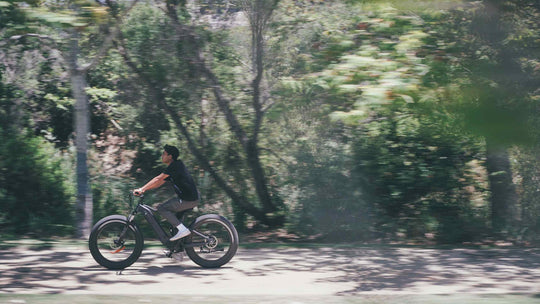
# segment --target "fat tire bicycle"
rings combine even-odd
[[[119,215],[112,215],[104,217],[93,226],[89,239],[89,249],[96,262],[103,267],[114,270],[120,270],[128,267],[137,261],[141,254],[144,246],[144,238],[141,230],[135,221],[136,214],[142,214],[155,232],[163,245],[168,249],[166,256],[170,257],[175,253],[185,252],[193,262],[204,268],[218,268],[229,262],[234,256],[238,248],[239,242],[238,234],[233,224],[223,216],[216,214],[207,214],[197,217],[188,227],[192,233],[188,236],[177,241],[170,241],[169,238],[176,233],[176,228],[170,226],[167,233],[155,216],[156,209],[143,203],[143,195],[139,196],[138,204],[134,205],[134,195],[130,192],[129,199],[129,204],[132,209],[129,216]],[[192,209],[188,209],[177,214],[179,218],[183,223],[184,215]]]

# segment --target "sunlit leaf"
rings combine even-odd
[[[339,111],[333,112],[330,116],[330,118],[334,121],[340,121],[344,123],[352,125],[357,124],[361,120],[366,118],[367,114],[367,112],[363,110],[352,110],[354,111],[346,112]]]
[[[78,27],[86,26],[87,24],[83,19],[77,16],[72,12],[52,12],[43,8],[26,8],[25,11],[27,15],[31,18],[37,19],[49,23],[54,24],[58,24],[71,26]]]

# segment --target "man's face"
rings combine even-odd
[[[172,155],[169,154],[165,151],[163,151],[161,158],[163,163],[167,164],[172,162]]]

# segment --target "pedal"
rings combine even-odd
[[[177,261],[183,261],[183,253],[181,252],[176,252],[171,255],[171,258]]]

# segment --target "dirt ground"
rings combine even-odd
[[[345,248],[318,247],[312,248],[241,248],[230,263],[219,269],[203,269],[186,258],[181,262],[166,258],[159,247],[146,248],[138,262],[123,271],[110,271],[96,264],[85,246],[17,246],[0,249],[0,303],[29,303],[9,296],[20,295],[127,295],[168,296],[181,295],[201,300],[201,295],[206,298],[247,297],[254,300],[249,303],[262,303],[269,295],[273,299],[287,298],[324,299],[331,303],[331,299],[383,297],[387,296],[398,297],[445,295],[511,296],[518,295],[528,303],[540,303],[540,249],[433,249],[411,248],[367,248],[363,247]]]

